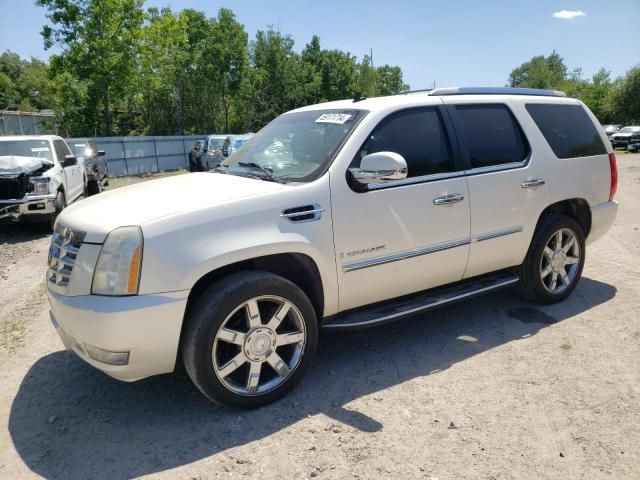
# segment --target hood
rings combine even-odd
[[[153,180],[105,192],[77,202],[63,210],[58,221],[67,226],[86,232],[85,242],[94,243],[102,243],[109,232],[120,226],[139,225],[164,217],[225,204],[244,198],[269,194],[290,188],[282,184],[237,176],[202,172],[179,175]]]
[[[18,156],[8,155],[10,156],[0,156],[0,174],[11,174],[16,175],[22,173],[28,173],[33,172],[43,167],[43,164],[41,160],[34,157]]]

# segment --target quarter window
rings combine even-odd
[[[527,104],[526,108],[547,141],[556,156],[561,159],[607,154],[606,148],[596,128],[587,113],[581,105],[547,104]]]
[[[456,110],[461,123],[472,168],[479,168],[497,165],[521,162],[525,159],[528,149],[526,141],[519,126],[508,108],[504,105],[456,105]]]
[[[397,112],[384,119],[373,131],[365,142],[352,166],[357,167],[364,156],[374,153],[384,151],[394,152],[402,155],[407,163],[408,177],[416,177],[452,171],[451,153],[440,115],[435,108],[419,108]]]

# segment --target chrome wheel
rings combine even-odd
[[[222,384],[229,390],[240,395],[251,396],[267,393],[282,384],[293,372],[301,361],[307,338],[307,333],[302,315],[295,305],[282,297],[274,296],[259,296],[251,299],[238,306],[225,318],[215,336],[212,352],[212,360],[215,373]]]
[[[556,231],[548,240],[544,249],[540,265],[540,274],[542,283],[547,291],[554,294],[559,294],[563,292],[573,283],[577,276],[579,268],[581,251],[579,243],[574,232],[567,228],[563,228]]]

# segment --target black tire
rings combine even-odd
[[[559,302],[568,297],[576,287],[581,277],[586,254],[584,232],[578,223],[565,215],[555,214],[547,214],[541,218],[534,235],[526,257],[520,268],[520,281],[517,288],[518,293],[525,299],[539,303],[548,304]],[[549,290],[542,277],[544,252],[547,245],[553,238],[556,232],[569,230],[575,237],[579,254],[577,267],[572,273],[573,277],[567,287],[556,293]],[[566,267],[562,267],[566,272]],[[551,275],[555,275],[554,270]]]
[[[92,180],[88,182],[86,191],[87,191],[88,196],[92,196],[101,193],[102,189],[102,186],[100,182],[96,180]]]
[[[248,271],[234,274],[216,283],[203,292],[189,309],[185,322],[182,344],[182,357],[187,374],[202,393],[212,401],[223,406],[249,409],[256,408],[273,402],[285,395],[298,383],[311,364],[315,355],[318,339],[318,323],[314,308],[307,296],[299,287],[282,277],[266,272]],[[261,296],[278,296],[295,306],[303,321],[306,338],[303,348],[296,365],[277,387],[262,393],[240,394],[227,387],[220,379],[214,368],[213,350],[216,336],[226,319],[239,307],[249,300]],[[246,369],[252,363],[246,360]],[[237,346],[241,353],[245,347]],[[267,374],[274,374],[276,370],[270,370]]]
[[[63,191],[58,191],[55,201],[55,211],[50,220],[50,228],[52,232],[54,230],[55,222],[57,218],[61,211],[66,207],[66,203]]]

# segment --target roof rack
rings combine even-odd
[[[554,90],[550,90],[530,88],[504,87],[448,87],[446,88],[437,88],[428,92],[429,95],[435,96],[458,95],[522,95],[539,96],[562,97],[568,96],[563,92]]]

